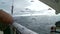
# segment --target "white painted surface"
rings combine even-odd
[[[17,28],[18,31],[22,33],[20,34],[39,34],[25,27],[20,24],[14,22],[13,25],[16,29]]]
[[[0,34],[3,34],[3,31],[0,31]]]

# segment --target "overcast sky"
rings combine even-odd
[[[47,14],[51,15],[55,15],[55,10],[43,3],[37,0],[14,0],[14,3],[12,0],[0,0],[0,9],[4,9],[6,12],[11,13],[11,9],[12,3],[13,2],[14,8],[14,12],[15,16],[17,13],[17,15],[22,14],[29,14],[27,13],[31,14],[29,13],[41,14],[46,14],[47,16]],[[50,8],[53,10],[48,10]],[[35,11],[35,12],[34,13],[34,11]]]

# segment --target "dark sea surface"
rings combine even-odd
[[[51,26],[55,26],[55,22],[54,18],[49,17],[51,16],[44,15],[40,15],[42,16],[26,16],[14,17],[14,20],[18,23],[28,28],[29,29],[30,29],[40,34],[50,34],[50,30]]]

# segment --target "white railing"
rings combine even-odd
[[[39,34],[23,26],[22,25],[15,22],[12,24],[20,33],[21,31],[21,34]]]

